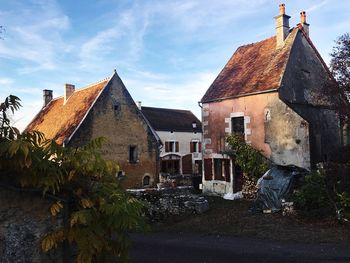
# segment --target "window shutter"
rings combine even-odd
[[[194,151],[194,142],[190,142],[190,152],[193,153]]]
[[[202,148],[201,143],[202,142],[198,142],[198,151],[201,152],[202,151],[201,146]]]
[[[226,182],[230,182],[230,161],[229,159],[225,159],[224,162],[224,173]]]
[[[205,180],[212,180],[212,159],[204,159],[204,168]]]
[[[176,149],[175,152],[179,152],[179,142],[175,142]]]
[[[169,142],[165,142],[165,152],[169,152]]]

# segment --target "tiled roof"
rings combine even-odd
[[[109,80],[107,79],[79,90],[76,90],[68,99],[64,105],[64,97],[59,97],[54,99],[45,106],[42,109],[27,127],[25,131],[30,131],[37,130],[45,134],[46,138],[55,140],[58,144],[62,144],[64,140],[69,138],[77,128],[104,87],[105,87]]]
[[[290,33],[286,39],[285,45],[280,49],[276,49],[276,37],[272,37],[259,42],[239,47],[211,85],[200,102],[208,102],[228,98],[242,96],[254,93],[264,92],[278,88],[288,59],[293,42],[297,33],[300,29],[296,26]]]
[[[151,125],[154,130],[159,131],[166,131],[189,132],[201,132],[201,123],[195,115],[191,111],[185,110],[172,109],[160,108],[146,107],[142,107],[142,112]],[[196,122],[196,127],[194,130],[191,123]]]

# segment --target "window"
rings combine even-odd
[[[136,163],[137,161],[137,146],[133,145],[129,145],[129,163]]]
[[[212,159],[204,159],[204,174],[205,180],[212,180]]]
[[[217,180],[225,180],[225,178],[223,177],[222,170],[223,172],[222,167],[223,169],[222,164],[222,159],[214,159],[214,179]]]
[[[150,176],[145,176],[143,179],[143,186],[149,186],[150,184]]]
[[[197,153],[201,152],[201,142],[197,141],[191,141],[190,144],[190,152],[193,153]]]
[[[217,158],[219,159],[214,159],[214,179],[223,181],[230,182],[230,160],[228,159],[221,159]]]
[[[116,174],[117,178],[121,178],[121,177],[125,176],[125,175],[124,171],[120,170],[119,172],[118,170],[117,176]]]
[[[165,144],[165,152],[179,152],[179,142],[175,141],[166,141]]]
[[[244,128],[244,118],[243,116],[241,117],[235,117],[231,118],[231,133],[234,134],[238,134],[244,136],[245,133]]]

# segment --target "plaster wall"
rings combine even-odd
[[[190,142],[192,141],[196,141],[201,142],[202,140],[202,133],[194,132],[179,132],[157,131],[157,133],[163,143],[163,144],[167,141],[178,141],[179,143],[179,152],[175,153],[181,156],[184,156],[191,153],[190,148]],[[162,157],[169,154],[169,152],[165,152],[165,148],[164,145],[160,151],[160,157]],[[200,160],[202,156],[201,157],[201,153],[198,153],[194,155],[192,154],[193,159]]]
[[[310,168],[309,129],[309,125],[301,116],[296,113],[286,104],[280,100],[277,92],[272,92],[263,94],[241,97],[233,99],[203,104],[202,116],[203,130],[203,158],[229,158],[224,154],[227,147],[225,144],[225,137],[231,133],[230,124],[231,117],[240,116],[244,116],[246,141],[257,149],[262,150],[262,153],[275,164],[286,165],[294,165],[308,169]],[[203,178],[203,185],[204,191],[214,192],[219,193],[232,192],[232,174],[231,177],[231,183],[220,181],[205,181]]]

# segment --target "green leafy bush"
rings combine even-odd
[[[16,96],[10,97],[1,105],[0,134],[0,180],[15,184],[19,184],[23,187],[30,187],[41,190],[43,194],[49,193],[67,202],[58,201],[53,203],[50,210],[53,218],[64,211],[70,211],[66,224],[52,233],[48,233],[42,241],[42,248],[44,252],[57,248],[59,244],[65,241],[73,244],[77,251],[76,256],[77,262],[128,262],[128,232],[146,228],[143,217],[143,207],[140,201],[128,195],[125,190],[121,187],[116,175],[118,171],[118,165],[114,162],[103,159],[99,150],[106,139],[98,138],[80,148],[66,148],[48,139],[40,132],[26,133],[20,134],[17,129],[11,127],[6,114],[6,110],[15,110],[20,105]]]
[[[334,209],[333,205],[330,199],[327,191],[326,184],[325,175],[316,171],[314,171],[307,175],[306,175],[301,186],[294,194],[294,203],[296,207],[304,216],[311,217],[328,216],[333,213]]]
[[[244,173],[250,177],[257,179],[261,176],[266,172],[268,168],[268,164],[262,155],[261,152],[245,142],[241,135],[233,134],[226,138],[227,142],[235,153],[235,163],[239,165]]]
[[[296,208],[305,216],[310,217],[337,217],[337,219],[342,220],[350,215],[350,203],[349,178],[348,174],[341,174],[345,172],[350,171],[349,167],[343,165],[339,166],[339,164],[329,164],[325,167],[321,168],[317,171],[313,171],[305,177],[299,189],[295,192],[293,196]]]

